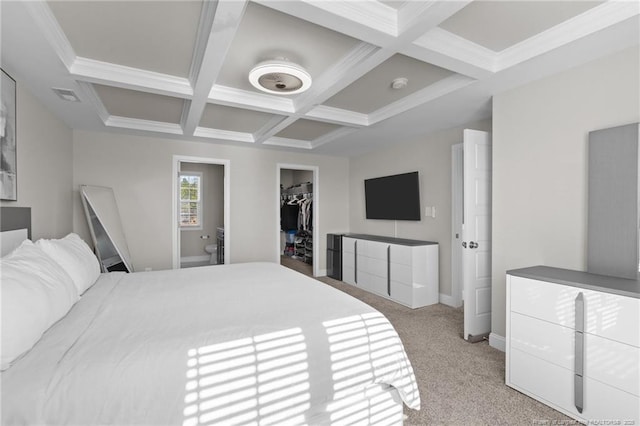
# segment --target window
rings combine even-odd
[[[181,228],[194,229],[202,229],[202,174],[195,172],[182,172],[180,175],[180,224]]]

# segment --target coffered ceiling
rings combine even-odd
[[[186,140],[353,156],[427,133],[489,117],[491,95],[638,44],[640,4],[634,1],[437,1],[311,0],[51,1],[2,1],[2,67],[73,128],[103,131],[129,132]],[[298,94],[278,95],[258,91],[248,80],[249,71],[260,61],[281,58],[302,65],[314,80],[309,90]],[[57,97],[51,88],[73,89],[81,102],[68,102]],[[399,77],[407,80],[406,88],[392,89],[392,82]]]

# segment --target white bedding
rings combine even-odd
[[[28,354],[2,374],[2,424],[72,424],[76,425],[109,424],[189,425],[194,424],[282,424],[287,421],[310,424],[352,423],[366,415],[368,424],[375,416],[384,423],[396,421],[383,410],[393,403],[379,385],[392,385],[408,407],[419,409],[420,399],[412,369],[398,336],[384,316],[367,305],[328,286],[276,264],[252,263],[154,272],[104,274],[63,319],[52,327]]]

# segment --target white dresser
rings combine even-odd
[[[342,275],[345,282],[402,304],[411,308],[416,308],[438,303],[439,299],[438,256],[438,244],[433,242],[358,234],[348,234],[342,238]]]
[[[595,423],[599,424],[640,425],[640,286],[638,281],[603,276],[556,268],[537,266],[507,272],[506,303],[506,384],[576,419],[587,422],[605,421],[618,423]]]

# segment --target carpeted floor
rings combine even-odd
[[[504,385],[505,354],[489,346],[487,341],[472,344],[462,340],[463,320],[463,310],[439,304],[417,309],[411,309],[328,277],[320,277],[318,280],[358,298],[383,313],[393,324],[400,336],[413,366],[421,395],[422,407],[420,411],[405,409],[407,419],[404,425],[490,425],[579,424],[568,417]],[[310,276],[312,267],[299,261],[283,258],[281,264]]]

